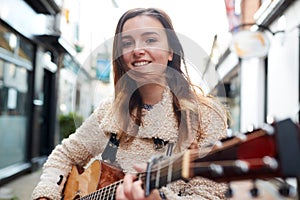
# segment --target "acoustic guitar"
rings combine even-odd
[[[288,119],[239,135],[218,141],[215,145],[199,150],[192,149],[171,157],[165,158],[164,157],[154,158],[149,162],[146,172],[138,174],[138,178],[142,180],[146,195],[150,194],[151,190],[162,187],[170,183],[180,179],[189,180],[194,177],[199,176],[204,177],[219,182],[226,182],[251,179],[265,179],[278,177],[282,178],[295,177],[300,177],[300,130],[297,124],[293,123],[289,118]],[[117,186],[121,183],[124,176],[122,170],[102,161],[97,160],[92,163],[83,173],[79,172],[78,168],[74,166],[64,187],[62,199],[67,200],[114,199]]]

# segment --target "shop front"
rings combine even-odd
[[[49,27],[55,27],[53,20],[59,11],[52,0],[48,1],[49,5],[37,4],[31,5],[32,1],[11,0],[0,2],[0,185],[4,184],[18,175],[34,170],[38,165],[44,161],[55,145],[56,130],[56,109],[58,76],[60,59],[67,50],[61,44],[55,43],[48,39],[41,40],[39,36],[44,35],[56,35],[57,30],[50,30]],[[47,9],[53,7],[52,11]]]
[[[0,169],[2,169],[20,163],[24,163],[27,159],[28,132],[31,113],[30,110],[30,100],[32,84],[34,47],[32,43],[11,30],[3,24],[0,24],[0,131]],[[22,166],[20,167],[25,167],[28,165]]]

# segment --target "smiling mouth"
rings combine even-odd
[[[152,62],[148,61],[142,61],[140,62],[136,62],[132,63],[133,66],[138,67],[144,66]]]

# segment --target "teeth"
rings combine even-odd
[[[150,62],[143,61],[141,62],[136,62],[135,61],[134,66],[142,66],[148,64]]]

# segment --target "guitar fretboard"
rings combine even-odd
[[[82,200],[99,200],[97,199],[106,200],[114,200],[115,198],[116,188],[117,190],[118,185],[122,184],[123,182],[123,180],[120,180],[116,182],[100,189],[88,195],[81,198],[79,199]]]

